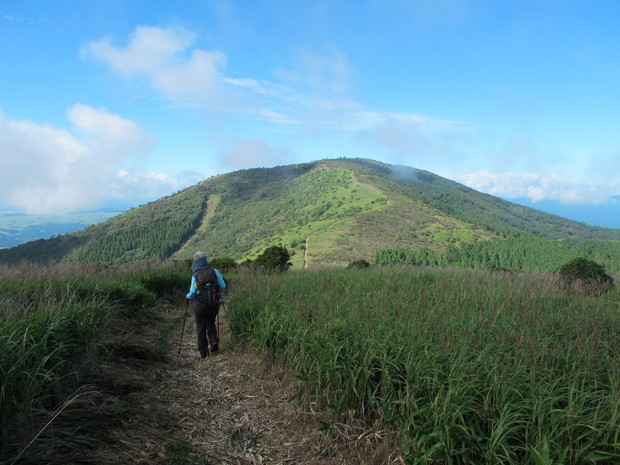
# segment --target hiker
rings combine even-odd
[[[216,352],[219,348],[219,340],[215,322],[219,311],[220,301],[220,291],[226,288],[226,283],[218,270],[209,266],[205,252],[195,252],[192,267],[193,274],[187,299],[194,299],[196,328],[197,336],[198,349],[202,358],[206,358],[209,354],[209,342],[211,346],[211,352]]]

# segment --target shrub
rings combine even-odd
[[[292,265],[289,261],[290,257],[288,250],[282,246],[273,246],[268,248],[260,255],[257,258],[254,262],[254,266],[262,268],[271,271],[285,271]]]
[[[586,294],[594,296],[602,295],[613,287],[613,279],[605,271],[603,266],[591,260],[583,258],[575,258],[562,266],[559,272],[562,283],[567,288],[579,289]]]
[[[225,257],[223,258],[214,258],[209,261],[210,265],[215,268],[222,272],[235,271],[240,265],[232,258]]]
[[[359,260],[357,260],[350,263],[347,267],[347,269],[365,269],[369,267],[370,267],[370,263],[363,259]]]

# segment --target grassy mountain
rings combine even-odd
[[[620,240],[620,230],[593,227],[518,205],[484,194],[428,172],[364,159],[337,159],[278,167],[243,170],[213,177],[183,191],[131,210],[126,213],[78,232],[46,240],[33,241],[11,249],[0,251],[0,261],[36,260],[40,261],[55,260],[94,261],[117,264],[150,257],[187,258],[196,250],[203,250],[211,257],[231,257],[238,261],[253,259],[268,246],[282,244],[294,253],[292,260],[295,267],[322,265],[341,265],[357,259],[371,260],[376,250],[424,247],[442,252],[448,247],[510,237],[533,236],[551,239],[598,240]]]

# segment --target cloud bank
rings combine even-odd
[[[127,177],[120,169],[123,162],[144,152],[152,143],[152,138],[134,122],[114,114],[103,108],[96,109],[86,105],[76,104],[68,109],[67,118],[71,126],[71,130],[25,121],[10,120],[0,113],[0,194],[4,206],[16,207],[33,214],[71,211],[99,205],[105,198],[114,195],[121,197],[138,190],[146,194],[141,197],[162,195],[177,187],[179,180],[153,175]]]
[[[556,174],[546,175],[525,172],[519,173],[512,172],[498,173],[491,173],[485,170],[473,173],[458,176],[457,180],[468,186],[480,191],[493,195],[511,199],[527,198],[534,202],[545,200],[556,200],[566,204],[595,204],[607,202],[613,195],[619,191],[620,185],[605,185],[590,183],[576,183]]]

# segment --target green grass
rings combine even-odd
[[[342,420],[353,419],[379,423],[392,434],[408,464],[612,464],[620,461],[620,292],[617,287],[599,299],[565,292],[550,273],[503,274],[483,271],[410,268],[373,268],[366,270],[319,271],[273,274],[240,273],[233,277],[225,316],[233,335],[285,361],[302,382],[299,395],[339,414]],[[33,411],[57,412],[77,392],[84,366],[94,361],[96,341],[104,336],[112,320],[130,319],[157,305],[163,296],[185,294],[190,276],[185,265],[152,263],[119,269],[102,266],[0,267],[0,417],[2,454],[0,460],[11,460],[45,426],[31,421]],[[166,452],[168,463],[179,463],[191,456],[181,440]],[[83,431],[71,437],[86,445],[92,439]]]
[[[41,266],[28,265],[7,267],[0,267],[0,446],[0,461],[26,449],[26,444],[46,428],[45,422],[79,391],[84,383],[82,377],[96,357],[95,345],[109,334],[111,321],[131,321],[157,306],[163,298],[172,294],[183,295],[189,282],[189,272],[181,265],[151,262],[123,270],[94,265],[75,266],[71,265]],[[72,439],[52,447],[39,440],[29,451],[39,449],[69,448],[72,440],[85,440],[83,434],[63,432],[56,424],[51,429],[59,436],[66,434]],[[106,417],[105,409],[88,404],[89,408],[97,410],[97,415]],[[93,415],[82,414],[82,419]]]
[[[261,276],[252,274],[235,277],[235,290],[228,303],[228,319],[233,334],[286,360],[303,382],[303,393],[345,417],[382,422],[398,439],[408,463],[448,464],[595,463],[617,463],[620,458],[620,316],[618,312],[620,297],[617,290],[599,299],[576,296],[562,291],[551,274],[505,274],[476,271],[458,271],[392,268],[357,271],[322,271]]]
[[[361,212],[368,212],[382,208],[387,202],[376,188],[358,183],[350,170],[342,169],[327,170],[323,166],[300,175],[298,182],[284,185],[278,195],[261,198],[261,201],[241,206],[229,206],[239,213],[241,207],[241,215],[250,225],[243,229],[242,238],[237,238],[238,242],[247,240],[239,261],[254,259],[269,246],[281,244],[300,255],[293,260],[294,266],[303,267],[303,250],[296,247],[305,241],[306,237],[325,232],[330,225],[344,221]],[[262,234],[249,237],[257,232],[261,230]],[[323,249],[329,253],[330,249]]]

